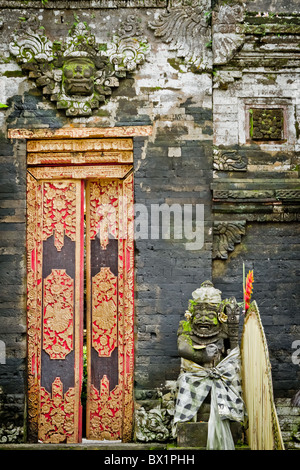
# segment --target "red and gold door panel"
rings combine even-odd
[[[28,437],[30,441],[41,441],[47,443],[74,443],[82,441],[82,429],[83,335],[84,317],[87,325],[87,365],[88,373],[87,414],[86,418],[87,438],[130,441],[132,432],[133,402],[133,205],[132,139],[50,140],[28,141],[27,224],[27,324],[28,346]],[[85,266],[84,259],[86,255],[86,298],[84,288]]]
[[[28,173],[28,211],[27,240],[28,266],[27,273],[28,295],[28,364],[29,396],[28,405],[30,438],[52,443],[67,442],[78,442],[81,438],[81,413],[80,392],[82,376],[83,272],[83,182],[79,180],[37,180]]]
[[[87,353],[88,375],[87,400],[87,438],[91,439],[128,441],[131,437],[133,408],[132,392],[133,386],[133,186],[133,179],[131,175],[122,180],[114,179],[89,181],[87,187],[87,224],[86,235],[87,257]]]

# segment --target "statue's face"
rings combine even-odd
[[[65,91],[67,95],[71,95],[88,96],[92,95],[94,91],[95,69],[94,65],[89,59],[85,58],[77,58],[68,60],[64,65],[63,70],[63,82]]]
[[[192,318],[192,330],[195,335],[201,337],[208,337],[217,335],[220,331],[221,326],[218,317],[218,308],[216,305],[203,303],[196,306],[195,311]]]

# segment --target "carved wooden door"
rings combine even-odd
[[[82,406],[81,397],[83,377],[83,338],[84,308],[86,304],[87,348],[87,438],[130,441],[132,429],[133,401],[132,397],[133,385],[133,177],[131,173],[132,166],[127,164],[102,165],[32,166],[28,167],[27,224],[27,258],[28,402],[28,436],[31,441],[40,440],[47,443],[80,442],[82,437]],[[48,162],[52,155],[38,152],[54,148],[45,140],[43,146],[35,142],[30,148],[28,161],[42,164],[44,157]],[[59,146],[59,157],[63,159],[68,155],[60,141]],[[105,153],[92,153],[93,162],[99,158],[105,161]],[[91,158],[89,152],[81,153],[81,161]],[[85,264],[86,268],[86,298],[84,298],[84,282]],[[105,146],[103,143],[87,141],[89,145]],[[128,143],[123,157],[128,160]],[[112,158],[108,151],[107,159]]]
[[[124,180],[111,179],[113,180],[89,181],[87,188],[87,229],[86,233],[87,259],[87,351],[88,376],[87,401],[87,435],[88,439],[129,440],[132,426],[132,410],[133,333],[133,232],[132,174]]]
[[[28,178],[28,193],[27,206],[28,210],[27,239],[28,267],[27,273],[28,293],[28,359],[29,401],[28,405],[29,419],[29,437],[34,440],[37,436],[41,441],[54,443],[65,442],[78,442],[81,438],[81,415],[80,386],[82,379],[82,367],[83,267],[83,182],[79,180],[37,180],[29,173]]]

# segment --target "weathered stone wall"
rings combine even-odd
[[[285,398],[278,398],[276,401],[276,406],[278,418],[281,429],[283,439],[285,443],[285,448],[288,450],[300,450],[300,436],[299,432],[300,426],[300,415],[298,406],[293,406],[292,400]]]
[[[1,220],[0,224],[1,232],[1,269],[0,274],[1,286],[0,316],[1,314],[0,339],[4,345],[1,356],[0,367],[1,372],[0,399],[0,442],[13,442],[21,438],[23,434],[23,418],[25,406],[25,375],[26,341],[26,273],[25,265],[26,261],[25,241],[26,215],[26,154],[24,145],[20,143],[14,147],[2,134],[0,146],[1,176]]]
[[[298,52],[295,42],[298,25],[295,17],[280,15],[273,10],[267,14],[249,13],[239,30],[244,36],[239,38],[244,44],[227,63],[215,68],[213,97],[214,135],[214,152],[213,209],[215,221],[213,276],[216,285],[228,295],[233,294],[242,300],[242,292],[239,285],[242,275],[242,266],[245,261],[246,270],[254,269],[254,296],[260,309],[267,336],[273,369],[275,395],[289,396],[297,389],[299,382],[299,367],[291,362],[292,346],[299,336],[297,321],[299,314],[297,305],[299,276],[298,266],[299,260],[299,134],[298,130],[299,114],[299,75],[297,65]],[[284,28],[292,34],[283,36],[279,44],[273,36],[281,37],[279,30]],[[289,50],[289,55],[284,53],[285,48]]]
[[[277,397],[291,397],[299,387],[299,366],[291,361],[291,344],[300,338],[299,325],[299,121],[299,9],[295,2],[268,1],[246,2],[246,8],[239,2],[194,1],[191,8],[190,2],[154,0],[125,2],[120,0],[98,1],[49,1],[43,6],[39,0],[24,1],[1,1],[0,42],[0,102],[9,106],[0,110],[1,136],[1,251],[0,338],[6,345],[6,363],[0,365],[0,421],[5,429],[18,426],[18,431],[0,435],[0,439],[20,439],[25,405],[26,371],[26,252],[25,248],[26,206],[26,158],[25,139],[7,139],[7,129],[153,125],[152,136],[134,138],[134,168],[135,202],[147,208],[149,228],[151,234],[150,216],[153,204],[204,205],[204,245],[199,250],[185,249],[187,240],[167,239],[137,238],[135,246],[135,389],[140,411],[163,407],[164,427],[168,427],[175,381],[179,370],[176,333],[192,292],[203,280],[212,279],[225,296],[235,295],[238,301],[242,300],[242,263],[255,272],[254,297],[257,301],[270,348],[275,393]],[[146,54],[144,60],[126,73],[103,103],[87,115],[69,116],[70,108],[59,108],[57,97],[44,88],[48,74],[35,69],[26,72],[8,47],[15,34],[20,35],[31,25],[32,16],[38,20],[37,34],[57,43],[58,48],[79,22],[85,22],[103,49],[114,40],[115,35],[137,38]],[[279,116],[276,134],[265,124],[267,140],[262,140],[254,131],[256,116],[271,108]],[[191,31],[198,40],[194,41],[188,36]]]
[[[299,267],[299,226],[289,223],[248,223],[246,227],[246,232],[241,242],[229,256],[227,261],[213,260],[213,276],[216,286],[223,291],[224,295],[235,295],[238,301],[242,301],[242,292],[240,287],[242,276],[242,266],[244,261],[247,270],[254,270],[254,296],[259,308],[268,344],[274,380],[274,395],[285,397],[291,397],[299,385],[299,365],[293,364],[292,357],[294,352],[293,343],[299,338],[298,311]]]
[[[295,41],[298,29],[297,8],[293,2],[247,2],[248,13],[235,31],[239,33],[240,47],[229,61],[220,67],[215,67],[213,99],[214,133],[214,179],[212,184],[214,221],[213,262],[213,279],[215,284],[226,296],[235,295],[239,302],[243,299],[241,286],[243,262],[247,270],[254,270],[254,297],[258,304],[268,344],[272,368],[273,386],[286,448],[296,448],[299,408],[282,406],[282,400],[288,401],[299,387],[299,363],[293,359],[299,336],[299,156],[299,89],[298,50]],[[268,119],[273,112],[272,122]],[[241,317],[241,331],[243,322]]]

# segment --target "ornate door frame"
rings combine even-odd
[[[133,409],[133,225],[133,177],[132,173],[133,161],[132,136],[149,136],[153,130],[149,125],[140,127],[99,129],[88,128],[80,129],[61,129],[57,130],[41,129],[34,130],[22,129],[11,129],[8,133],[9,138],[27,139],[28,188],[27,203],[27,253],[28,311],[27,315],[28,331],[28,435],[31,440],[37,440],[40,416],[39,409],[41,382],[41,307],[42,292],[41,271],[41,230],[40,223],[42,219],[41,208],[41,186],[58,180],[63,183],[62,187],[71,182],[75,183],[74,189],[78,199],[75,205],[82,208],[83,201],[82,192],[82,181],[91,179],[104,180],[122,180],[122,198],[126,201],[128,210],[126,220],[127,238],[119,238],[119,257],[124,268],[118,267],[122,293],[119,305],[119,322],[124,328],[118,344],[120,351],[118,362],[119,366],[120,388],[124,391],[119,398],[119,410],[113,407],[108,410],[107,418],[112,414],[118,416],[122,415],[122,427],[116,434],[111,433],[111,439],[119,438],[125,441],[131,440]],[[100,402],[90,401],[89,407],[93,409],[96,423],[102,412],[99,403],[104,400],[117,403],[104,377],[100,383],[99,398]],[[54,380],[52,388],[52,403],[59,396],[68,407],[73,398],[68,396],[59,380]],[[77,419],[79,427],[66,437],[66,442],[78,442],[81,438],[80,429],[80,419]],[[79,244],[77,266],[82,265],[82,228],[78,229],[81,239]],[[76,304],[81,302],[82,290],[82,280],[79,275],[79,290],[75,289]],[[77,372],[76,381],[81,381],[82,363],[79,357],[76,368]],[[95,438],[107,438],[110,431],[104,431]],[[82,311],[79,307],[76,322],[82,322]],[[80,414],[80,400],[77,392],[77,404],[76,413]],[[81,347],[81,340],[78,336],[76,348]],[[67,226],[62,233],[67,237]],[[80,218],[74,216],[80,226]],[[91,331],[88,340],[91,344]],[[91,431],[88,437],[95,436]],[[65,272],[58,273],[66,277]]]

